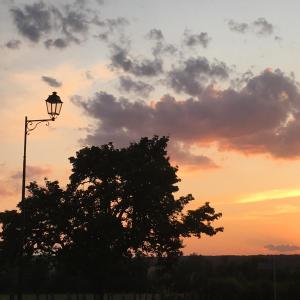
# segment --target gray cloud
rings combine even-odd
[[[43,34],[51,32],[52,27],[51,22],[51,13],[46,5],[42,2],[38,2],[31,5],[25,5],[23,10],[19,8],[12,8],[11,11],[13,18],[18,30],[23,36],[27,38],[33,42],[38,42]]]
[[[197,155],[192,153],[189,146],[181,143],[177,143],[171,140],[168,146],[168,152],[170,152],[170,158],[174,161],[184,165],[190,168],[190,169],[197,168],[197,170],[200,166],[202,169],[214,169],[220,167],[214,163],[209,157],[202,155]]]
[[[217,62],[211,63],[204,57],[197,57],[195,58],[190,58],[183,62],[181,66],[173,68],[167,75],[167,85],[172,88],[175,92],[180,93],[185,93],[189,95],[194,96],[200,95],[204,88],[206,83],[210,80],[214,78],[224,79],[228,78],[229,74],[229,68],[225,64],[221,62]]]
[[[298,87],[293,78],[288,76],[278,70],[274,72],[265,71],[256,76],[246,79],[243,87],[236,90],[232,88],[217,90],[210,86],[202,90],[201,94],[195,98],[190,98],[184,101],[178,101],[168,94],[154,104],[148,104],[142,101],[131,101],[125,98],[118,98],[104,92],[97,93],[93,98],[86,101],[79,98],[72,101],[81,107],[86,114],[98,121],[94,130],[89,132],[85,140],[87,144],[101,144],[110,141],[115,141],[123,144],[129,141],[138,139],[142,136],[163,135],[168,135],[175,141],[181,143],[187,147],[193,145],[205,145],[214,144],[221,150],[228,151],[232,150],[250,154],[265,153],[278,158],[291,159],[300,158],[300,142],[299,138],[300,126],[300,95]]]
[[[62,48],[60,49],[67,47],[71,42],[80,43],[83,38],[89,29],[90,19],[90,12],[84,8],[85,2],[80,1],[76,1],[71,5],[65,5],[61,8],[51,5],[42,1],[20,7],[16,7],[11,9],[14,22],[20,34],[31,41],[37,43],[42,40],[47,48],[53,47]],[[59,35],[59,37],[47,38],[52,34]]]
[[[124,28],[129,24],[128,20],[122,17],[120,17],[113,19],[107,19],[103,20],[96,16],[93,20],[92,22],[103,30],[99,33],[93,36],[97,39],[107,43],[108,42],[112,43],[115,39],[116,34],[122,41],[124,38]]]
[[[75,40],[77,39],[75,35],[75,34],[79,33],[79,34],[83,33],[83,34],[87,32],[89,28],[89,23],[88,16],[85,12],[73,10],[71,10],[73,9],[68,7],[65,13],[65,15],[61,15],[61,13],[57,12],[59,17],[61,18],[62,24],[62,30],[65,34],[66,36],[71,38],[71,39]]]
[[[37,179],[43,177],[45,177],[51,173],[51,169],[49,168],[43,168],[36,166],[29,166],[31,165],[27,166],[26,171],[27,177],[33,179],[31,180]],[[20,171],[12,175],[11,174],[11,179],[18,179],[22,178],[22,172]]]
[[[246,23],[240,23],[233,20],[229,20],[228,23],[229,29],[232,31],[239,33],[246,33],[249,29],[249,25]]]
[[[109,32],[105,32],[95,35],[95,39],[96,37],[97,39],[102,41],[107,42],[109,41]]]
[[[111,141],[120,146],[127,145],[129,141],[137,140],[142,136],[151,136],[158,133],[162,134],[162,130],[153,127],[153,122],[158,119],[153,113],[154,109],[149,106],[144,102],[140,101],[132,102],[123,97],[119,99],[110,94],[104,92],[96,93],[95,98],[85,103],[82,98],[78,96],[72,97],[71,101],[75,104],[83,108],[87,114],[99,120],[100,122],[96,130],[87,136],[84,142],[90,144],[101,144]],[[187,146],[182,143],[178,144],[171,134],[171,142],[169,148],[171,155],[171,159],[184,165],[191,168],[213,169],[218,167],[211,159],[203,155],[194,155]],[[170,96],[165,96],[166,99]]]
[[[87,4],[90,0],[75,0],[74,3],[74,5],[76,5],[81,8],[83,9],[85,8]]]
[[[269,36],[273,34],[274,32],[274,26],[264,18],[260,17],[262,18],[258,18],[254,21],[252,23],[238,22],[231,20],[228,21],[228,26],[231,31],[243,34],[250,31],[250,30],[256,34],[260,36]]]
[[[202,32],[198,34],[192,34],[188,31],[185,31],[184,34],[184,44],[189,47],[200,46],[204,47],[202,48],[207,48],[208,45],[211,40],[211,39],[206,32]]]
[[[104,0],[96,0],[96,1],[99,5],[103,5],[104,4]]]
[[[112,33],[116,30],[125,26],[129,24],[129,22],[126,18],[122,17],[118,17],[114,19],[110,18],[106,19],[100,19],[99,16],[95,16],[93,20],[92,19],[92,23],[100,27],[107,29],[107,32],[105,33]]]
[[[129,93],[132,92],[140,96],[144,97],[148,97],[151,92],[154,91],[154,87],[149,84],[146,83],[141,81],[137,81],[131,80],[133,79],[128,76],[122,76],[119,78],[120,88],[118,88],[122,91],[129,92]]]
[[[88,7],[90,3],[89,1],[81,0],[74,0],[73,4],[62,4],[58,6],[42,1],[24,5],[19,7],[15,6],[10,10],[13,18],[14,23],[20,34],[25,38],[35,43],[43,42],[46,48],[53,48],[63,49],[72,44],[79,44],[85,41],[92,26],[100,26],[104,29],[106,34],[112,34],[119,28],[129,23],[125,18],[107,19],[101,19],[98,14],[97,10],[93,10]]]
[[[5,48],[6,47],[10,49],[19,49],[21,44],[21,41],[20,40],[16,40],[14,39],[9,41],[5,44]]]
[[[151,40],[160,40],[164,39],[164,38],[163,34],[161,30],[157,29],[153,28],[155,29],[152,29],[147,33],[146,38],[150,39]]]
[[[256,33],[260,35],[272,35],[274,31],[274,29],[273,25],[264,18],[259,18],[253,22],[253,24],[256,30]]]
[[[281,252],[288,252],[300,250],[300,247],[295,245],[287,245],[289,244],[283,245],[274,245],[270,244],[263,247],[265,248],[272,251]]]
[[[91,80],[95,79],[94,78],[94,77],[91,71],[89,70],[85,72],[85,75],[86,79]]]
[[[62,83],[58,81],[54,78],[47,76],[43,76],[40,78],[50,86],[53,87],[61,87],[62,85]]]
[[[113,32],[120,27],[123,27],[129,24],[129,21],[123,17],[117,17],[119,18],[111,19],[107,19],[104,21],[104,25],[108,28],[110,32]]]
[[[177,53],[178,51],[178,50],[174,45],[165,43],[165,41],[163,40],[157,40],[155,45],[152,49],[152,54],[153,52],[154,57],[156,57],[156,59],[160,59],[161,56],[166,54],[169,55],[173,55]]]
[[[154,47],[152,48],[152,52],[155,58],[156,57],[158,60],[162,55],[166,54],[170,54],[173,55],[178,52],[178,50],[174,45],[166,43],[164,36],[161,30],[159,29],[153,28],[146,34],[146,38],[149,40],[154,41],[155,43]]]
[[[125,72],[130,73],[136,76],[142,76],[151,77],[159,75],[163,72],[163,64],[161,59],[155,58],[151,60],[149,59],[139,59],[130,57],[128,49],[123,48],[117,45],[112,45],[111,48],[112,51],[111,56],[111,67],[114,69],[120,69]]]
[[[0,4],[9,5],[14,4],[15,0],[2,0],[0,3]]]
[[[63,49],[67,47],[68,46],[70,42],[69,39],[65,38],[66,39],[60,38],[56,38],[58,39],[47,39],[44,43],[45,47],[48,48],[54,47],[59,49]]]

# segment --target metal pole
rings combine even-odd
[[[25,219],[26,215],[25,210],[25,200],[26,178],[26,161],[27,139],[27,129],[28,123],[27,116],[25,116],[24,133],[24,139],[23,160],[22,181],[21,204],[22,202],[21,211],[21,241],[19,258],[18,281],[18,300],[22,300],[23,286],[23,254],[25,238]]]
[[[277,285],[276,270],[276,264],[275,257],[273,254],[273,292],[274,300],[277,300]]]
[[[25,199],[25,195],[26,179],[26,159],[27,141],[27,126],[28,122],[27,119],[27,115],[25,118],[24,139],[24,148],[23,161],[22,184],[22,203]]]

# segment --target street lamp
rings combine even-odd
[[[59,116],[63,103],[57,94],[58,93],[54,92],[45,100],[46,104],[47,112],[50,118],[48,119],[37,119],[29,120],[25,115],[24,139],[23,165],[22,178],[22,192],[21,199],[22,207],[21,211],[22,223],[22,237],[20,251],[20,259],[18,279],[18,300],[22,300],[23,276],[23,254],[25,238],[25,220],[26,216],[25,207],[25,191],[26,183],[25,185],[26,177],[26,159],[27,141],[27,137],[30,133],[32,131],[37,128],[38,125],[45,122],[48,127],[50,121],[54,121]]]

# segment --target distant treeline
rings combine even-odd
[[[56,268],[48,258],[39,257],[24,263],[24,293],[38,294],[53,293],[96,293],[100,295],[106,293],[162,293],[166,294],[171,293],[195,295],[195,299],[258,299],[274,299],[274,292],[278,299],[300,299],[300,256],[295,255],[261,256],[223,256],[209,257],[192,255],[181,257],[171,263],[165,259],[145,258],[141,257],[119,262],[109,268],[105,267],[99,271],[97,278],[93,280],[89,271],[77,273],[69,270]],[[0,293],[5,294],[13,293],[17,288],[17,281],[18,267],[5,268],[3,264],[0,273]]]

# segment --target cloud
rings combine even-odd
[[[100,121],[96,130],[87,136],[84,142],[93,145],[106,143],[111,141],[120,146],[127,145],[129,141],[137,140],[142,136],[152,136],[156,134],[164,135],[161,130],[154,129],[151,119],[156,117],[153,113],[153,108],[142,101],[132,102],[125,98],[118,99],[112,95],[104,92],[96,93],[95,98],[85,103],[82,98],[77,96],[72,98],[72,102],[77,105],[82,107],[88,115],[92,116]],[[193,154],[188,147],[182,143],[178,144],[171,134],[171,142],[169,148],[171,155],[171,159],[184,165],[191,168],[213,169],[218,167],[211,159],[203,155]]]
[[[15,190],[14,190],[10,187],[9,187],[7,182],[3,181],[0,180],[0,195],[1,199],[3,197],[7,197],[11,196],[15,194]]]
[[[97,38],[102,41],[108,42],[109,41],[113,38],[115,33],[119,33],[119,34],[122,39],[123,33],[123,28],[129,24],[129,22],[126,18],[122,17],[119,17],[114,19],[108,18],[110,19],[100,19],[98,15],[93,19],[92,23],[103,29],[103,31],[95,36]]]
[[[149,122],[149,118],[152,112],[152,108],[142,101],[131,102],[126,98],[123,97],[119,99],[112,95],[105,92],[96,93],[95,97],[86,102],[80,97],[72,97],[72,102],[85,110],[85,113],[99,121],[98,128],[86,138],[86,142],[90,144],[101,144],[110,141],[116,142],[119,145],[127,144],[131,140],[135,140],[139,138],[143,135],[152,135],[153,130],[145,124],[145,122],[151,125]],[[101,132],[100,128],[104,129]]]
[[[111,46],[112,53],[111,54],[111,67],[114,69],[120,69],[125,72],[130,73],[136,76],[140,76],[151,77],[159,75],[163,72],[163,64],[161,59],[155,58],[153,60],[147,59],[141,59],[130,57],[128,49],[119,46],[115,44]]]
[[[155,44],[153,48],[152,47],[152,52],[154,56],[154,57],[159,58],[163,55],[165,54],[169,55],[167,54],[173,55],[178,52],[178,50],[174,45],[166,43],[164,36],[161,30],[160,29],[152,28],[146,35],[146,39],[150,40],[155,42]]]
[[[229,29],[234,32],[241,33],[246,33],[249,29],[249,25],[246,23],[240,23],[233,20],[229,20],[228,23]]]
[[[162,31],[158,29],[153,28],[153,29],[150,30],[146,36],[146,38],[150,39],[151,40],[163,40],[164,38]]]
[[[298,189],[291,189],[283,190],[285,189],[278,190],[280,189],[276,189],[274,190],[266,191],[254,194],[243,198],[238,201],[238,203],[254,203],[267,201],[274,200],[292,198],[296,197],[300,197],[300,190]]]
[[[66,48],[69,44],[70,43],[69,39],[65,38],[66,39],[60,38],[56,38],[58,39],[48,39],[45,41],[44,42],[45,47],[49,49],[53,47],[60,49],[62,49]]]
[[[259,18],[253,22],[253,24],[256,30],[256,33],[259,35],[272,35],[274,31],[274,26],[264,18]]]
[[[13,39],[9,41],[5,44],[5,48],[6,47],[10,49],[19,49],[21,44],[21,41],[19,40]]]
[[[43,34],[51,32],[52,27],[51,22],[51,13],[46,5],[42,2],[38,2],[31,5],[25,5],[24,9],[17,8],[12,8],[11,11],[13,18],[18,30],[23,36],[27,38],[33,42],[38,42]]]
[[[170,55],[174,56],[178,51],[178,50],[175,46],[171,44],[167,44],[164,40],[156,40],[156,43],[152,49],[152,53],[155,58],[159,60],[163,55]]]
[[[300,96],[297,84],[292,77],[286,75],[279,70],[272,72],[267,70],[258,75],[249,78],[240,89],[229,88],[222,90],[216,90],[212,85],[200,90],[201,94],[197,95],[197,89],[192,91],[196,97],[180,101],[169,95],[164,96],[156,102],[148,103],[141,101],[134,101],[123,97],[119,98],[101,91],[87,101],[81,100],[73,102],[82,108],[86,114],[98,121],[94,130],[89,132],[85,139],[88,144],[101,144],[110,141],[126,143],[130,140],[138,140],[141,136],[168,135],[175,141],[188,146],[215,145],[220,151],[237,151],[247,154],[257,154],[261,153],[268,154],[276,158],[287,159],[295,159],[300,158],[300,142],[299,138],[300,126]],[[213,72],[211,66],[204,63],[206,72]]]
[[[222,79],[228,78],[229,74],[229,68],[223,63],[218,61],[211,63],[204,57],[198,57],[194,58],[190,58],[183,62],[181,66],[177,67],[173,67],[172,70],[168,72],[166,82],[168,86],[172,88],[175,92],[180,93],[185,93],[189,95],[194,96],[200,95],[204,88],[207,82],[211,83],[211,79],[217,78]]]
[[[9,5],[14,3],[16,1],[14,0],[3,0],[0,2],[0,6],[1,4],[4,5],[2,4],[6,5]]]
[[[274,31],[274,26],[264,18],[260,17],[251,23],[239,22],[233,21],[235,20],[229,20],[227,24],[228,24],[228,26],[231,31],[239,33],[244,34],[250,31],[250,30],[259,36],[268,36],[273,35]]]
[[[189,47],[200,46],[204,47],[202,48],[207,48],[208,45],[211,40],[211,39],[206,32],[202,32],[198,34],[192,34],[188,31],[186,30],[184,33],[184,44]]]
[[[131,92],[132,92],[143,97],[148,97],[151,92],[154,91],[154,87],[153,86],[142,81],[137,81],[131,80],[133,79],[128,76],[121,76],[119,79],[120,88],[119,86],[120,91]]]
[[[295,245],[287,245],[289,244],[283,245],[274,245],[270,244],[263,247],[266,248],[268,250],[279,252],[287,252],[296,251],[300,250],[300,247]]]
[[[28,165],[26,169],[26,176],[31,180],[37,179],[38,178],[45,177],[51,173],[51,169],[49,168],[44,168],[37,166],[32,166]],[[17,172],[11,176],[11,179],[17,180],[22,178],[22,172],[20,171],[18,172]]]
[[[109,36],[110,38],[109,32],[105,32],[101,33],[97,35],[94,36],[99,40],[103,41],[104,42],[108,42],[109,40]]]
[[[103,21],[102,26],[104,26],[108,28],[110,33],[114,32],[117,29],[121,27],[123,27],[129,24],[129,22],[126,18],[122,17],[117,17],[119,18],[112,19],[110,18]]]
[[[51,11],[53,12],[53,17],[55,17],[55,21],[60,23],[58,25],[62,35],[64,36],[64,40],[67,40],[71,42],[80,43],[85,36],[89,29],[90,23],[90,18],[91,18],[89,10],[84,10],[81,4],[78,7],[75,5],[70,6],[66,5],[63,10],[60,10],[56,7],[52,7]],[[53,26],[54,28],[57,26]]]
[[[189,168],[190,170],[193,169],[199,169],[197,168],[206,169],[215,169],[219,167],[216,163],[212,161],[209,157],[202,155],[193,154],[189,146],[181,143],[177,143],[172,140],[171,140],[168,146],[168,151],[170,154],[170,158],[174,161],[184,165],[184,166]]]
[[[106,34],[112,34],[119,28],[129,23],[126,19],[121,17],[113,19],[114,18],[103,19],[99,17],[97,10],[89,8],[88,5],[92,2],[81,0],[76,0],[69,4],[54,5],[48,2],[41,1],[21,6],[15,6],[10,10],[15,25],[19,33],[26,39],[34,43],[43,42],[46,48],[53,48],[63,49],[73,44],[80,44],[85,41],[91,28],[96,26],[100,26],[105,30]]]
[[[104,0],[96,0],[96,3],[100,4],[98,5],[103,5],[104,4]]]
[[[91,80],[95,79],[94,78],[92,71],[89,70],[85,72],[85,75],[86,79]]]
[[[40,78],[50,86],[53,87],[60,87],[62,86],[62,82],[57,81],[55,78],[47,76],[43,76]]]
[[[61,8],[45,3],[42,1],[26,5],[23,7],[15,7],[11,9],[14,22],[20,34],[32,42],[37,43],[44,39],[44,43],[47,48],[49,48],[53,46],[59,48],[64,48],[72,42],[79,43],[87,32],[89,27],[89,14],[87,10],[83,9],[83,3],[75,1],[72,6],[66,5]],[[46,38],[52,34],[50,33],[54,33],[61,36],[53,38]]]

